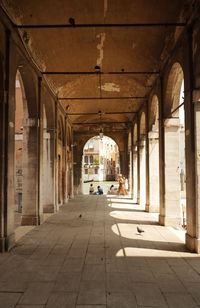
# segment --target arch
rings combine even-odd
[[[44,105],[43,105],[45,110],[46,118],[46,126],[47,130],[50,129],[52,131],[54,128],[54,106],[53,108],[54,101],[51,97],[50,99],[44,99]]]
[[[140,135],[140,139],[143,139],[144,138],[146,129],[145,130],[146,121],[146,117],[144,112],[142,112],[140,118],[140,125],[139,129]]]
[[[65,138],[64,129],[64,125],[62,117],[60,115],[58,122],[58,138],[62,143],[63,147],[65,144]]]
[[[103,135],[106,137],[109,137],[111,139],[115,142],[117,146],[119,151],[120,151],[120,148],[119,141],[115,139],[118,139],[113,136],[112,137],[112,132],[111,134],[106,132],[107,133]],[[79,149],[83,151],[84,147],[88,141],[97,136],[99,135],[94,134],[93,136],[86,138],[86,142],[84,139],[84,141],[81,147],[83,148],[81,149]]]
[[[182,83],[184,79],[184,75],[182,67],[178,62],[175,62],[172,66],[169,73],[167,80],[166,90],[165,95],[165,109],[164,107],[165,112],[165,116],[171,116],[171,112],[180,105],[180,96]],[[177,108],[177,111],[172,114],[172,117],[176,117],[179,116],[179,111]]]
[[[37,118],[38,111],[38,107],[36,103],[38,101],[37,96],[37,87],[36,89],[37,84],[37,80],[30,69],[25,65],[21,66],[23,67],[18,67],[16,71],[16,77],[18,73],[21,86],[22,86],[23,99],[24,109],[26,109],[26,117],[31,118]]]
[[[88,139],[84,145],[82,155],[82,178],[83,182],[88,180],[101,181],[115,181],[116,177],[119,172],[119,149],[116,143],[111,137],[105,136],[101,139],[98,135]]]
[[[138,130],[137,123],[134,124],[133,135],[133,145],[136,146],[138,141]]]
[[[153,130],[153,125],[155,129],[158,130],[158,109],[159,103],[158,98],[156,94],[154,94],[151,100],[150,106],[149,119],[149,129],[150,131]]]

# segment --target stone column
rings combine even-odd
[[[149,145],[149,180],[150,188],[149,186],[150,191],[149,202],[149,212],[159,212],[159,145],[158,132],[154,131],[152,131],[148,133]]]
[[[12,48],[10,38],[10,31],[6,29],[5,33],[5,37],[2,37],[2,40],[5,39],[5,49],[4,64],[0,62],[0,74],[3,74],[0,78],[2,84],[0,84],[0,98],[1,96],[0,105],[0,251],[2,252],[8,250],[14,243],[14,196],[14,176],[15,172],[14,163],[14,154],[15,150],[14,146],[15,124],[15,97],[14,93],[15,89],[15,75],[12,70],[12,59],[14,59],[14,48]],[[4,68],[4,74],[2,73]]]
[[[139,126],[140,128],[139,116],[137,119],[137,203],[140,204],[140,185],[141,187],[140,180],[140,131]]]
[[[140,180],[140,204],[144,206],[146,205],[146,150],[145,141],[141,139],[139,148],[140,158],[140,174],[139,172]]]
[[[195,114],[195,174],[196,184],[195,182],[196,192],[196,198],[195,202],[196,212],[195,210],[196,216],[196,223],[197,223],[195,249],[196,252],[200,253],[200,102],[198,101],[199,102],[195,102],[194,110]],[[188,210],[187,214],[188,218],[190,218],[191,214],[190,215],[191,207],[188,206]],[[189,235],[189,233],[191,226],[189,226],[188,227],[187,235]],[[188,225],[189,225],[189,219],[188,220]]]
[[[177,226],[181,224],[181,219],[180,198],[180,187],[179,164],[179,119],[177,118],[165,119],[165,206],[164,225]]]
[[[185,135],[186,157],[186,220],[187,224],[186,243],[187,248],[191,251],[196,251],[194,252],[200,253],[200,100],[200,91],[193,91],[193,104],[189,103],[191,100],[190,93],[186,94],[185,101]]]
[[[137,200],[137,184],[138,186],[137,181],[138,177],[137,176],[138,165],[137,164],[137,146],[134,147],[133,156],[133,199],[136,204]]]
[[[159,223],[164,226],[165,210],[165,197],[164,199],[165,193],[165,151],[164,132],[164,112],[163,108],[164,104],[163,91],[163,79],[161,75],[160,78],[160,90],[159,109],[159,193],[159,201],[160,205],[159,212]]]
[[[149,212],[149,207],[150,189],[150,177],[149,172],[150,174],[149,165],[149,141],[148,137],[149,127],[149,113],[148,106],[146,103],[145,118],[145,176],[146,180],[145,187],[145,211]]]
[[[54,159],[54,155],[52,155],[54,151],[54,132],[55,131],[51,130],[48,131],[48,127],[44,132],[43,137],[43,165],[42,167],[43,171],[42,192],[42,196],[43,212],[46,213],[53,213],[55,209],[54,200],[54,163],[52,159]]]
[[[40,221],[39,217],[40,215],[39,211],[38,196],[38,155],[38,140],[39,134],[38,123],[38,119],[34,118],[24,119],[23,128],[24,128],[23,135],[23,193],[22,216],[22,225],[37,225]]]
[[[129,155],[129,171],[128,186],[128,190],[130,191],[131,195],[132,197],[133,195],[133,185],[132,187],[133,183],[133,159],[132,150],[130,150]]]
[[[125,151],[120,151],[119,156],[120,154],[120,167],[122,175],[126,177],[127,179],[128,177],[128,153]]]

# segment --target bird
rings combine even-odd
[[[81,215],[80,213],[79,218],[82,218],[82,214]]]
[[[143,230],[137,226],[137,231],[140,235],[141,234],[146,231]]]
[[[71,17],[68,19],[70,25],[73,26],[75,26],[75,19]]]

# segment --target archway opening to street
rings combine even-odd
[[[159,133],[158,112],[158,107],[159,105],[158,98],[155,94],[152,98],[150,107],[150,111],[149,126],[148,140],[149,144],[149,206],[148,211],[150,212],[154,212],[159,213],[159,207],[160,203],[159,199]]]
[[[168,79],[165,100],[166,101],[165,112],[164,130],[165,142],[165,224],[172,225],[186,226],[186,188],[185,181],[186,177],[185,166],[185,133],[184,100],[184,77],[182,68],[179,63],[175,63],[172,67]]]
[[[117,179],[120,172],[120,156],[118,146],[114,140],[107,136],[96,136],[89,139],[85,144],[83,149],[82,162],[82,178],[83,192],[87,194],[90,190],[83,188],[89,185],[85,183],[93,183],[94,181],[94,186],[102,185],[106,194],[109,189],[110,184],[117,187]]]

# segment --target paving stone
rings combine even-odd
[[[56,285],[55,283],[54,289],[55,291],[72,292],[77,292],[79,288],[81,276],[80,273],[72,272],[67,272],[63,273],[59,273],[58,277],[57,278]]]
[[[54,284],[52,283],[47,282],[45,283],[30,283],[28,287],[24,294],[20,300],[20,304],[35,304],[42,305],[46,304],[47,301],[54,286]]]
[[[107,308],[106,305],[76,305],[76,308]]]
[[[17,305],[16,308],[43,308],[46,306],[42,305]]]
[[[134,293],[136,297],[136,301],[138,306],[146,306],[167,307],[165,300],[160,290],[156,285],[148,283],[132,283],[132,290]]]
[[[126,292],[128,291],[124,292],[120,292],[118,293],[114,292],[114,293],[112,292],[107,295],[107,308],[131,308],[138,307],[137,305],[135,296],[130,292]]]
[[[20,293],[11,293],[8,292],[4,293],[0,293],[0,308],[14,308],[18,302],[22,294]]]
[[[171,293],[166,293],[164,294],[168,304],[169,308],[195,308],[199,307],[195,302],[191,295],[190,294],[178,293],[173,294]]]
[[[76,303],[83,305],[106,305],[106,295],[105,291],[100,290],[96,289],[92,290],[88,290],[80,291],[80,292],[78,296],[78,302]]]
[[[186,292],[186,289],[184,285],[175,275],[171,274],[161,274],[158,272],[157,272],[153,274],[156,278],[156,282],[159,287],[160,288],[162,292],[168,292],[175,293],[182,292],[182,293]]]
[[[49,308],[71,308],[75,307],[77,295],[76,293],[71,293],[57,292],[59,293],[55,293],[51,294],[49,298],[46,306],[44,307]]]
[[[69,272],[75,271],[73,272],[78,272],[82,271],[83,265],[85,261],[85,259],[81,258],[66,258],[65,261],[62,266],[60,270],[62,272],[66,272],[71,271]]]
[[[139,268],[132,268],[129,273],[129,278],[130,276],[131,281],[136,282],[155,282],[155,279],[151,271],[147,268],[137,269]]]
[[[196,303],[200,306],[200,283],[192,283],[190,282],[186,284],[187,289],[190,294],[192,295],[193,299],[195,299]]]
[[[105,280],[105,265],[99,264],[94,264],[96,265],[90,264],[86,264],[83,269],[82,276],[82,280],[100,280]]]

